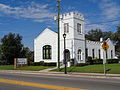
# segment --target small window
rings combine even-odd
[[[51,46],[50,45],[47,45],[43,46],[43,59],[51,59]]]
[[[101,57],[100,48],[98,51],[99,59],[101,59]]]
[[[86,59],[88,56],[88,48],[85,49],[86,53],[85,51],[86,55]]]
[[[69,25],[70,24],[66,23],[64,25],[64,33],[69,33]]]
[[[77,53],[78,57],[79,62],[81,59],[82,61],[82,52],[80,48]]]
[[[92,57],[95,58],[95,51],[96,50],[92,49]]]
[[[78,23],[77,24],[77,29],[78,33],[80,33],[81,35],[82,31],[82,25]]]
[[[113,59],[113,50],[111,50],[111,59]]]

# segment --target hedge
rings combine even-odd
[[[58,64],[54,63],[46,63],[43,61],[39,61],[41,62],[32,62],[31,61],[30,66],[56,66]]]
[[[74,66],[79,67],[90,65],[90,63],[86,62],[88,63],[78,63]]]
[[[103,64],[103,59],[93,59],[93,64]]]
[[[110,64],[115,63],[119,63],[120,60],[118,59],[107,59],[107,63]]]

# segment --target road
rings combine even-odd
[[[85,78],[79,77],[65,76],[61,76],[45,75],[38,75],[22,74],[6,73],[0,72],[0,90],[120,90],[120,79],[107,79]]]

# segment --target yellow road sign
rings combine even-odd
[[[102,47],[106,52],[108,50],[109,46],[105,40],[102,45]]]

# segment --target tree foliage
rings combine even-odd
[[[112,31],[104,32],[103,33],[101,29],[97,29],[95,30],[91,30],[85,35],[86,39],[94,41],[99,41],[101,37],[102,38],[104,39],[111,38],[112,40],[113,32]]]
[[[117,27],[117,32],[114,33],[114,37],[113,38],[116,43],[116,51],[119,52],[120,52],[120,26]]]
[[[27,58],[28,60],[28,65],[31,61],[32,63],[34,59],[34,52],[29,49],[28,47],[24,47],[21,54],[21,57]]]
[[[0,46],[0,60],[2,59],[2,55],[1,48],[1,44]]]
[[[21,36],[18,34],[9,33],[9,34],[4,36],[1,40],[1,49],[3,56],[4,59],[7,64],[13,64],[14,60],[14,58],[18,58],[20,56],[23,45],[22,43],[21,45],[22,36]]]
[[[94,41],[100,41],[98,40],[102,37],[103,33],[100,29],[95,29],[97,30],[90,30],[85,36],[86,39]]]

